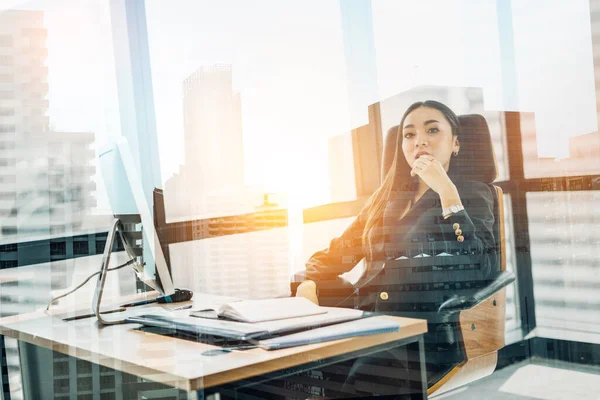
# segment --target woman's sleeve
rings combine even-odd
[[[495,221],[494,210],[494,195],[489,186],[481,182],[473,182],[462,187],[459,191],[464,210],[454,214],[446,219],[441,219],[440,225],[445,242],[453,243],[452,247],[471,254],[482,256],[484,271],[486,276],[493,271],[497,271],[499,266],[499,238],[495,238],[494,225]],[[459,235],[464,238],[463,242],[459,242]]]
[[[366,206],[340,236],[331,240],[329,247],[313,254],[306,263],[306,278],[318,282],[325,280],[335,280],[339,275],[349,271],[359,262],[365,257],[362,246],[362,237],[367,215],[367,208]]]

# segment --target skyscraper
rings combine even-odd
[[[29,235],[39,233],[62,233],[77,228],[95,204],[91,194],[95,188],[92,178],[95,172],[92,164],[94,153],[91,146],[94,141],[94,133],[70,132],[55,132],[49,129],[48,105],[48,70],[44,64],[48,53],[46,45],[47,31],[43,26],[43,11],[4,11],[0,16],[0,224],[2,236],[18,235]]]
[[[243,151],[241,117],[241,102],[239,93],[234,93],[232,89],[232,70],[230,65],[217,64],[213,66],[204,66],[186,78],[183,84],[184,127],[185,143],[185,165],[198,172],[196,177],[201,180],[201,184],[206,193],[227,185],[243,185]]]
[[[32,139],[48,129],[48,118],[46,114],[48,102],[45,98],[48,92],[47,70],[44,64],[47,54],[45,43],[47,33],[43,26],[43,13],[28,11],[6,11],[0,14],[0,189],[0,214],[4,233],[17,233],[16,219],[11,217],[15,217],[17,213],[14,209],[17,200],[19,188],[17,166],[23,164],[28,143],[35,143]]]
[[[230,65],[217,64],[200,68],[183,81],[184,147],[184,161],[178,172],[165,183],[165,199],[168,218],[182,218],[205,213],[210,208],[208,203],[212,193],[221,191],[227,187],[242,187],[244,182],[244,166],[241,117],[241,95],[232,91],[232,70]]]

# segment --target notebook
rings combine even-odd
[[[308,299],[300,297],[290,297],[288,298],[265,299],[259,300],[244,300],[225,303],[213,308],[202,308],[193,310],[190,315],[203,318],[215,318],[222,317],[237,321],[253,323],[286,319],[322,314],[327,313],[327,310],[313,303]]]

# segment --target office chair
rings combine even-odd
[[[483,277],[478,275],[478,270],[468,268],[473,265],[473,255],[462,255],[451,257],[433,257],[386,262],[383,276],[370,282],[368,292],[359,288],[361,298],[371,298],[371,302],[377,303],[377,309],[385,314],[427,319],[429,332],[425,335],[426,355],[428,366],[428,395],[434,396],[463,385],[491,374],[496,367],[498,350],[504,346],[506,286],[515,280],[515,275],[506,270],[506,258],[504,224],[504,211],[502,189],[491,184],[497,178],[497,168],[489,129],[483,115],[463,115],[459,117],[461,127],[459,137],[461,148],[459,156],[453,159],[448,174],[458,179],[482,181],[488,185],[494,198],[494,235],[497,240],[497,247],[490,257],[496,257],[497,269]],[[346,296],[348,288],[336,289],[325,282],[319,284],[319,302],[330,303]],[[396,145],[396,134],[385,137],[382,166],[382,177],[386,174],[392,162]],[[422,272],[428,270],[429,278],[423,273],[414,273],[414,266]],[[384,290],[386,294],[383,301],[380,295]],[[353,306],[351,301],[341,306]],[[396,282],[393,276],[402,276]],[[293,285],[292,292],[297,288]]]

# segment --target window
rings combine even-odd
[[[15,95],[13,91],[0,90],[0,100],[14,99],[15,97]]]
[[[0,74],[0,84],[3,84],[10,83],[14,82],[14,78],[13,75],[5,74]]]
[[[12,192],[0,192],[0,200],[16,200],[16,193]]]
[[[0,245],[0,252],[16,252],[17,250],[17,245],[16,243],[12,243],[14,244]]]
[[[76,240],[78,241],[73,241],[73,251],[74,255],[88,255],[89,253],[88,246],[88,242],[86,241]]]
[[[10,56],[4,55],[0,55],[0,66],[12,66],[13,64],[13,58]]]
[[[8,35],[0,35],[0,47],[9,47],[13,46],[13,40],[12,36]]]
[[[62,256],[66,255],[66,243],[63,241],[59,242],[51,242],[50,245],[50,254],[54,256],[55,255]]]
[[[14,116],[15,114],[15,109],[13,108],[0,107],[0,116]]]
[[[16,260],[0,260],[0,269],[11,268],[13,268],[18,266],[18,261]]]
[[[16,128],[17,127],[13,124],[0,124],[0,133],[14,133]]]
[[[0,175],[0,183],[15,183],[16,181],[16,176],[14,175]]]

